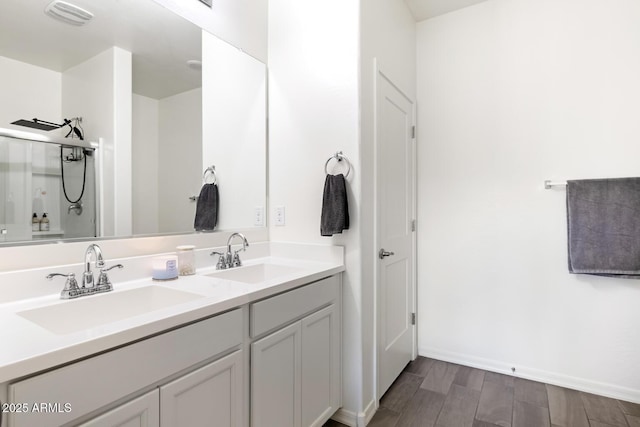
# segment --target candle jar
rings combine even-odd
[[[169,255],[170,256],[162,256],[154,258],[152,262],[152,276],[153,280],[158,280],[160,281],[177,279],[178,275],[177,262],[177,258],[174,254],[173,256]]]
[[[195,262],[195,246],[191,245],[183,245],[176,247],[178,258],[178,269],[181,276],[193,275],[196,273]]]

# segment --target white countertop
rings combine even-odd
[[[216,271],[213,266],[197,269],[196,275],[180,277],[176,280],[163,282],[154,281],[149,278],[135,279],[121,282],[111,275],[115,290],[108,293],[82,297],[74,300],[61,300],[58,293],[0,303],[0,374],[0,384],[104,351],[173,328],[241,306],[343,271],[344,267],[342,248],[283,244],[269,244],[271,249],[261,251],[262,258],[246,259],[244,267],[264,263],[295,267],[295,270],[272,279],[257,283],[243,283],[205,275]],[[94,327],[83,328],[76,332],[61,334],[55,333],[23,317],[19,313],[24,311],[47,306],[65,304],[127,291],[148,286],[164,287],[201,295],[201,298]],[[73,319],[82,325],[83,319]],[[117,261],[126,264],[126,258]],[[55,290],[61,289],[63,282]]]

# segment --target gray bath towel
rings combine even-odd
[[[197,231],[211,231],[215,229],[218,220],[219,202],[219,194],[217,184],[204,184],[198,197],[194,225],[194,229]]]
[[[329,236],[340,233],[344,230],[349,228],[349,217],[346,184],[344,175],[341,174],[337,175],[327,175],[325,181],[321,217],[321,236]]]
[[[620,178],[616,179],[604,179],[567,181],[568,260],[570,272],[629,278],[640,278],[640,178]]]

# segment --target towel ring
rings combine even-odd
[[[337,152],[332,156],[325,162],[325,174],[329,176],[328,168],[329,162],[333,159],[338,160],[336,161],[340,162],[344,160],[347,166],[347,171],[344,176],[347,178],[351,170],[351,164],[348,158],[344,155],[343,155],[342,151],[338,151],[340,152]]]
[[[213,165],[206,168],[203,174],[203,181],[206,185],[207,183],[212,184],[217,184],[217,176],[215,170],[215,166]],[[209,183],[207,180],[211,175],[213,178],[213,182]]]

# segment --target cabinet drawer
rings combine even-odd
[[[67,366],[9,385],[9,401],[19,403],[56,403],[63,408],[68,403],[71,411],[49,412],[31,412],[19,414],[9,414],[9,427],[29,427],[37,425],[60,425],[89,413],[202,361],[242,343],[242,316],[240,309],[216,316]]]
[[[253,338],[312,312],[336,300],[339,295],[340,276],[336,275],[273,297],[251,304],[250,309],[251,337]]]

